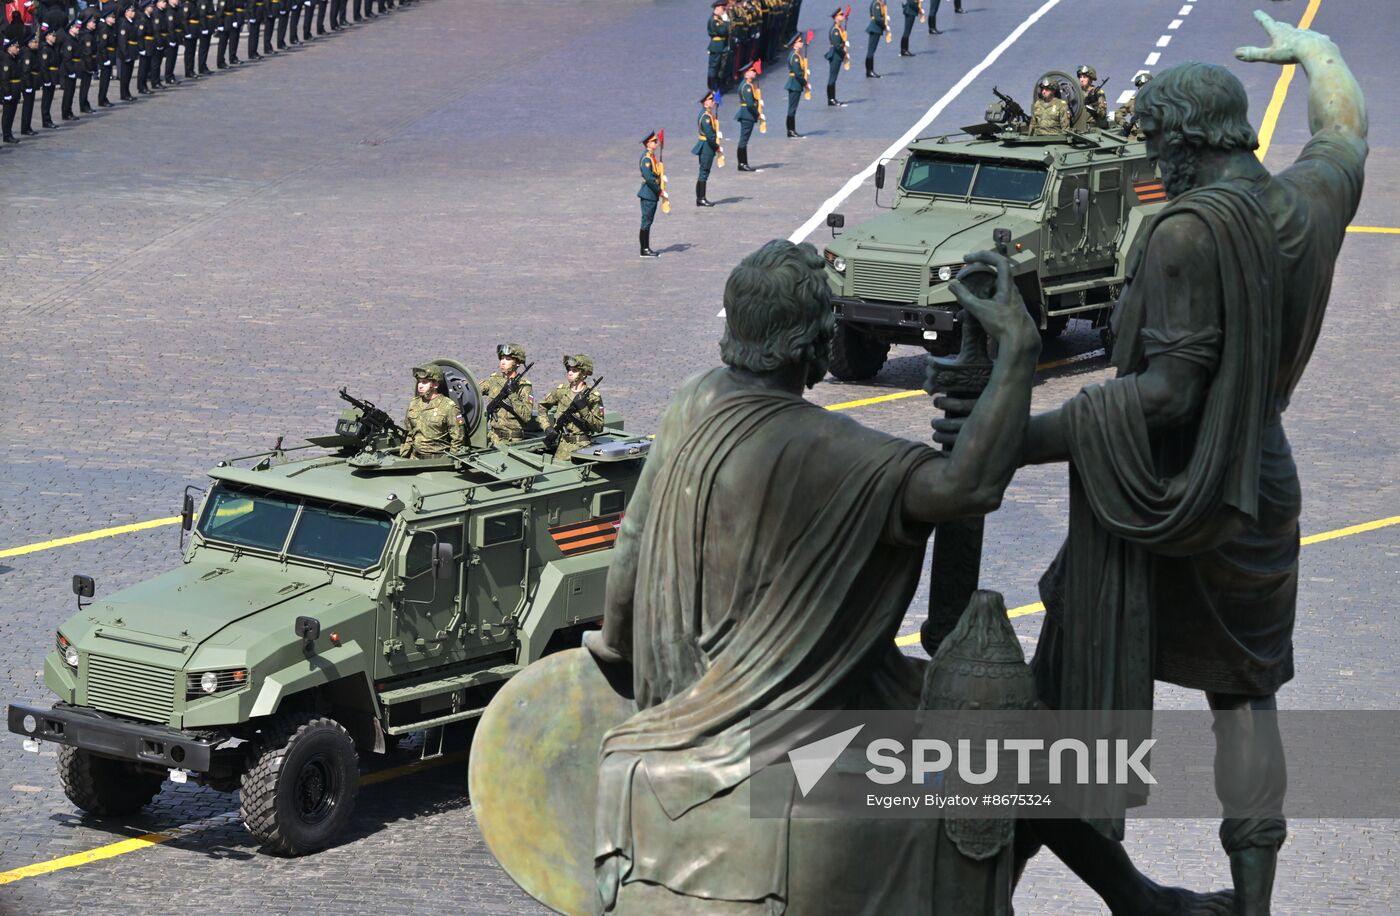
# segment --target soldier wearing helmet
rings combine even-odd
[[[481,393],[488,405],[507,387],[507,383],[518,379],[513,392],[502,400],[499,406],[490,412],[486,418],[488,425],[488,442],[493,445],[520,440],[524,437],[523,426],[530,421],[534,411],[533,389],[529,380],[523,377],[523,367],[526,361],[526,352],[519,343],[499,344],[496,351],[499,369],[488,377],[481,385]]]
[[[1108,116],[1106,99],[1102,90],[1096,83],[1098,78],[1095,68],[1086,64],[1077,68],[1076,74],[1084,96],[1084,106],[1090,123],[1098,127],[1106,126]]]
[[[412,458],[426,458],[439,456],[450,451],[460,451],[464,446],[464,418],[458,405],[443,393],[445,378],[442,368],[434,363],[412,369],[416,384],[416,392],[407,409],[404,427],[408,435],[400,449],[401,456]]]
[[[1141,140],[1144,136],[1138,123],[1135,111],[1136,94],[1118,107],[1114,115],[1114,122],[1125,134],[1129,140]],[[1133,81],[1134,89],[1139,89],[1152,79],[1152,74],[1146,70],[1137,74]]]
[[[604,426],[604,409],[602,399],[595,388],[588,387],[587,380],[594,370],[592,359],[585,355],[564,355],[563,360],[567,382],[559,385],[540,402],[540,422],[546,433],[554,426],[576,398],[583,398],[580,406],[558,429],[558,443],[555,450],[555,460],[567,461],[574,452],[592,443],[592,437],[601,433]]]
[[[1042,78],[1037,86],[1037,98],[1034,102],[1029,131],[1030,136],[1056,134],[1063,134],[1070,129],[1070,117],[1068,107],[1064,100],[1059,97],[1057,84],[1049,78]]]

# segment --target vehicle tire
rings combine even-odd
[[[832,375],[843,381],[858,381],[874,377],[886,362],[890,345],[880,341],[838,320],[832,344],[829,368]]]
[[[264,728],[258,756],[242,776],[240,808],[247,829],[271,852],[291,856],[304,855],[328,847],[350,820],[359,791],[358,757],[348,731],[333,719],[305,714],[277,718]]]
[[[58,750],[58,774],[66,795],[73,804],[91,814],[101,816],[129,815],[139,811],[158,793],[164,780],[161,776],[141,771],[134,764],[96,755],[84,750],[68,746],[60,746]]]
[[[1061,315],[1057,316],[1048,317],[1046,327],[1040,330],[1040,336],[1043,341],[1050,341],[1058,338],[1065,330],[1068,324],[1068,316]]]

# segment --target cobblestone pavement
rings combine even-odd
[[[703,83],[702,10],[687,1],[434,0],[368,27],[92,117],[0,153],[0,549],[175,514],[180,492],[218,459],[327,430],[338,412],[340,385],[392,407],[411,393],[406,369],[427,356],[452,355],[486,369],[497,341],[520,339],[540,362],[535,384],[553,383],[558,353],[588,351],[599,367],[608,404],[645,432],[681,378],[716,363],[720,286],[733,263],[766,239],[788,235],[1040,5],[1040,0],[967,4],[968,16],[944,15],[944,36],[915,35],[913,59],[880,48],[880,82],[842,73],[843,110],[806,102],[798,114],[805,141],[756,135],[750,154],[761,175],[716,171],[708,187],[714,210],[690,207],[689,131]],[[180,912],[232,903],[244,912],[538,912],[489,857],[472,816],[462,760],[366,787],[347,841],[317,856],[289,861],[258,852],[236,817],[237,797],[170,783],[139,817],[107,821],[81,816],[59,790],[52,760],[0,741],[0,873],[160,830],[194,824],[179,840],[0,886],[0,912]],[[1305,535],[1400,514],[1400,383],[1391,367],[1400,337],[1400,237],[1354,234],[1343,251],[1324,335],[1286,419],[1305,490]],[[1141,0],[1128,18],[1113,0],[1062,0],[952,102],[928,133],[978,121],[994,84],[1024,96],[1040,71],[1092,62],[1118,93],[1152,52],[1164,67],[1190,59],[1228,62],[1232,47],[1262,39],[1244,6],[1222,0]],[[1305,547],[1296,642],[1299,675],[1279,697],[1288,708],[1391,707],[1400,681],[1390,618],[1400,571],[1400,526]],[[169,526],[0,560],[0,700],[43,701],[42,659],[72,605],[67,576],[86,571],[106,594],[177,562],[175,527]],[[1278,912],[1395,912],[1400,841],[1393,822],[1294,821],[1279,872]],[[1368,92],[1374,143],[1358,225],[1395,226],[1398,199],[1393,51],[1373,24],[1387,20],[1388,0],[1322,0],[1315,27],[1336,37]],[[1027,468],[988,523],[984,581],[1017,606],[1035,601],[1035,582],[1063,536],[1067,504],[1063,469]],[[1155,878],[1194,887],[1225,886],[1230,876],[1210,821],[1132,823],[1128,848]],[[638,139],[663,125],[673,139],[668,158],[676,207],[652,232],[659,262],[635,258]],[[1098,901],[1050,856],[1033,861],[1016,899],[1022,913],[1100,912]],[[819,384],[811,397],[832,405],[917,386],[923,370],[917,351],[902,347],[872,385]],[[924,439],[932,408],[917,396],[854,408],[862,423]],[[1280,169],[1306,139],[1304,81],[1295,79],[1266,163]],[[1101,358],[1044,372],[1034,406],[1045,410],[1106,374]],[[1276,82],[1276,69],[1238,66],[1258,122]],[[1097,335],[1075,323],[1045,360],[1092,352]],[[851,226],[877,212],[869,184],[840,206]],[[1201,708],[1201,697],[1164,686],[1159,705]],[[1029,652],[1040,625],[1033,614],[1015,622]],[[801,23],[824,34],[826,9],[809,4]],[[1295,22],[1305,6],[1299,1],[1260,5]],[[912,605],[904,632],[916,630],[926,587]],[[776,98],[782,73],[764,81]],[[411,761],[411,747],[383,764]]]

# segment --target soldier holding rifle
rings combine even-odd
[[[849,69],[849,42],[845,26],[849,13],[849,6],[844,9],[838,7],[831,15],[833,24],[829,32],[830,47],[825,56],[829,64],[827,88],[827,103],[829,107],[844,107],[845,103],[836,99],[836,83],[841,69]]]
[[[593,362],[587,355],[564,355],[563,360],[567,382],[559,385],[540,402],[540,422],[546,433],[545,448],[552,451],[556,460],[567,461],[574,452],[592,443],[592,437],[602,432],[604,424],[604,409],[602,399],[596,390],[601,378],[588,385],[587,380],[593,371]]]
[[[881,36],[885,34],[887,42],[889,33],[888,14],[885,0],[871,0],[869,11],[870,20],[866,29],[868,40],[865,62],[867,78],[882,78],[874,69],[874,63],[875,53]]]

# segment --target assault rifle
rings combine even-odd
[[[358,421],[342,420],[337,423],[337,432],[343,435],[349,435],[364,442],[368,442],[386,433],[394,433],[401,439],[407,438],[407,434],[387,413],[369,401],[360,399],[348,394],[347,389],[343,386],[339,391],[339,397],[349,403],[360,411],[361,415]]]
[[[1007,123],[1029,123],[1030,118],[1019,103],[1009,95],[1001,93],[995,85],[992,90],[995,97],[1002,102],[1007,116]]]
[[[506,401],[518,390],[520,382],[532,367],[534,363],[530,363],[506,381],[500,392],[488,403],[484,415],[488,420],[499,409],[503,408],[523,426],[528,422],[529,418],[521,418]]]
[[[559,416],[552,428],[546,434],[544,440],[546,451],[552,454],[557,450],[558,444],[567,423],[577,423],[577,416],[579,412],[586,404],[589,394],[604,380],[600,377],[583,391],[577,393],[566,408]]]

